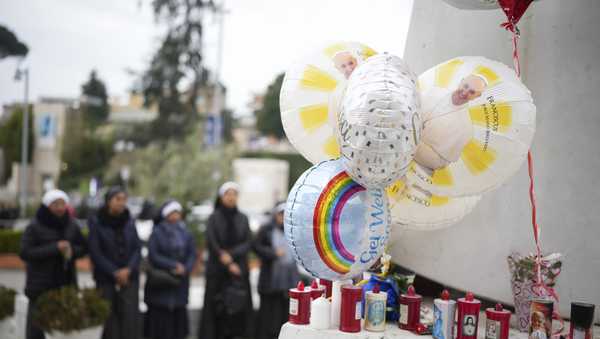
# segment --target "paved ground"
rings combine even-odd
[[[25,274],[22,270],[8,269],[0,269],[0,284],[10,287],[22,293],[25,282]],[[194,310],[202,308],[204,296],[204,277],[194,277],[191,282],[190,297],[188,308]],[[251,271],[250,277],[253,294],[253,302],[254,308],[258,308],[259,304],[259,297],[256,288],[258,280],[259,270],[255,269]],[[79,272],[78,275],[79,285],[82,287],[93,287],[94,283],[90,272]],[[143,300],[143,282],[140,291],[140,300]],[[141,310],[145,310],[145,305],[140,305]],[[142,282],[145,281],[145,277],[142,277]]]
[[[189,338],[196,338],[200,318],[200,314],[204,298],[204,287],[205,281],[204,277],[193,277],[191,283],[190,294],[188,307],[190,323],[190,328],[191,334]],[[25,282],[25,275],[24,271],[17,269],[0,269],[0,284],[13,288],[22,293]],[[250,276],[254,308],[258,310],[259,304],[259,297],[256,289],[258,280],[259,269],[252,269]],[[93,287],[94,283],[90,272],[78,272],[79,285],[83,287]],[[146,309],[146,305],[143,302],[143,287],[140,287],[140,309],[143,313]],[[142,276],[142,286],[145,280],[145,276]]]

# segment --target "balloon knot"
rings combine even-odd
[[[520,31],[516,24],[513,23],[509,21],[502,23],[500,26],[509,31],[513,33],[518,36],[520,36]]]

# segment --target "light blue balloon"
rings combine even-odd
[[[341,160],[330,160],[318,164],[310,168],[297,180],[288,197],[284,220],[286,237],[298,263],[313,276],[330,280],[338,280],[354,277],[368,269],[382,254],[389,237],[390,227],[390,216],[387,198],[384,189],[366,189],[351,179],[345,171]]]

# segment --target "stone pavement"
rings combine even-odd
[[[203,276],[192,277],[191,283],[188,309],[190,324],[190,334],[189,338],[196,338],[199,324],[201,311],[204,299],[204,290],[205,280]],[[0,284],[14,289],[22,293],[25,282],[25,272],[20,269],[0,269]],[[257,288],[259,269],[252,269],[250,273],[250,277],[252,292],[253,306],[256,311],[258,309],[260,300],[257,292]],[[94,283],[90,271],[78,272],[78,282],[80,287],[93,287]],[[147,308],[143,301],[143,285],[146,276],[142,275],[140,287],[140,311],[145,312]]]
[[[18,269],[0,269],[0,283],[6,286],[14,289],[22,293],[25,282],[25,272]],[[204,285],[205,281],[203,276],[196,276],[191,279],[191,285],[189,303],[188,308],[193,310],[202,308],[204,296]],[[258,309],[260,300],[257,292],[257,288],[259,269],[253,269],[250,274],[251,286],[253,291],[252,295],[254,308]],[[78,278],[79,286],[84,287],[93,287],[94,283],[90,272],[78,272]],[[140,306],[141,310],[145,310],[145,305],[143,305],[143,285],[146,276],[142,275],[140,287]]]

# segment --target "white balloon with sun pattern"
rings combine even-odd
[[[339,102],[347,83],[347,79],[357,67],[370,57],[377,53],[368,46],[355,42],[341,42],[329,45],[315,53],[298,61],[288,69],[283,80],[280,98],[280,106],[282,123],[288,139],[297,150],[308,160],[314,164],[331,159],[337,159],[340,155],[340,147],[335,136],[335,131],[339,110]]]

